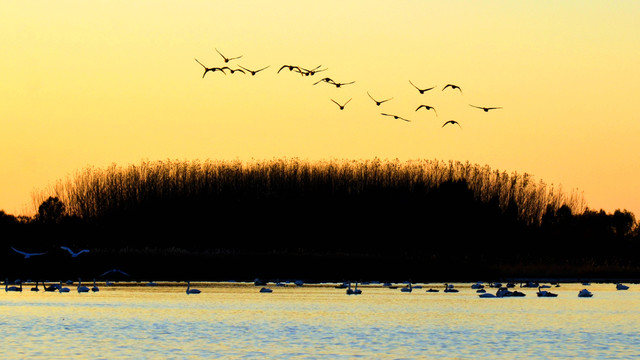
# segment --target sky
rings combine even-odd
[[[628,210],[640,217],[640,45],[640,2],[636,1],[330,1],[315,2],[283,1],[70,0],[52,1],[0,1],[0,210],[16,215],[32,215],[38,209],[33,196],[85,169],[161,160],[270,160],[276,158],[296,158],[310,161],[336,159],[378,159],[462,161],[509,173],[528,174],[566,192],[580,192],[590,210]],[[204,69],[195,59],[210,67],[268,68],[256,74],[209,72],[203,77]],[[277,72],[284,64],[325,70],[306,77],[287,69]],[[319,80],[325,77],[352,85],[337,87]],[[366,92],[378,99],[393,98],[378,107]],[[486,112],[468,105],[502,107]],[[228,57],[243,56],[226,64],[216,50]],[[409,122],[383,116],[382,112],[405,117]],[[421,94],[410,83],[433,90]],[[444,89],[445,84],[457,84],[462,90]],[[331,101],[350,102],[341,110]],[[436,111],[415,108],[423,104],[434,107]],[[454,119],[460,126],[442,124]]]

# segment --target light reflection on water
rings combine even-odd
[[[589,359],[598,358],[625,359],[640,356],[640,340],[636,327],[640,320],[640,291],[633,284],[628,291],[616,291],[613,284],[595,284],[588,287],[594,294],[594,298],[577,298],[577,291],[585,286],[578,284],[566,284],[550,290],[559,294],[558,298],[539,298],[535,296],[536,289],[519,289],[528,295],[522,298],[481,299],[467,284],[455,284],[460,293],[425,293],[427,287],[408,293],[381,287],[362,286],[363,295],[347,296],[344,289],[336,289],[332,286],[272,287],[274,293],[262,294],[251,284],[222,284],[200,283],[195,285],[203,291],[198,295],[185,295],[183,286],[128,286],[104,287],[97,293],[32,293],[26,288],[22,293],[0,292],[0,327],[3,331],[3,345],[0,349],[0,358],[140,358],[257,358],[316,358],[347,359],[357,358],[396,359],[440,358],[444,359],[485,357],[509,359],[523,357],[543,359],[567,357]]]

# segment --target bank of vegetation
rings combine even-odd
[[[81,271],[97,274],[108,268],[122,267],[139,278],[198,278],[206,280],[258,277],[262,278],[357,279],[472,280],[509,277],[640,278],[640,263],[633,254],[639,250],[638,226],[632,213],[618,210],[612,214],[589,209],[578,191],[566,191],[525,174],[509,173],[469,163],[430,160],[412,161],[382,160],[354,161],[338,160],[309,162],[297,159],[276,159],[265,161],[157,161],[124,167],[88,168],[60,182],[35,199],[40,208],[34,218],[18,218],[2,213],[0,222],[5,248],[0,258],[7,272],[30,271],[35,277],[54,268],[63,277]],[[60,264],[60,245],[92,249],[91,253]],[[48,251],[40,258],[24,259],[11,251],[10,246],[31,251]]]

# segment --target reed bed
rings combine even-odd
[[[51,195],[57,197],[65,204],[67,214],[89,219],[157,206],[174,206],[187,207],[197,204],[194,208],[200,209],[226,202],[251,201],[275,201],[285,199],[353,199],[365,200],[380,196],[392,197],[403,196],[420,198],[446,183],[464,183],[479,203],[495,203],[503,211],[515,212],[517,219],[527,224],[540,224],[545,213],[567,206],[573,214],[582,213],[586,207],[581,194],[576,191],[567,193],[561,188],[536,180],[529,174],[510,173],[467,162],[428,160],[401,161],[397,160],[340,160],[308,161],[292,158],[286,159],[239,161],[208,160],[204,161],[144,161],[137,165],[119,166],[114,164],[103,169],[91,167],[79,171],[73,176],[59,181],[49,189],[33,196],[34,204],[38,204]]]

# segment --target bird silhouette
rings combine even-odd
[[[421,108],[425,108],[427,110],[433,110],[436,114],[437,117],[437,112],[434,107],[427,105],[423,105],[425,104],[418,106],[415,111],[417,111]]]
[[[238,66],[241,68],[249,72],[253,76],[257,73],[264,70],[271,66],[267,66],[257,70],[250,70],[242,66]]]
[[[187,286],[186,293],[187,295],[192,294],[199,294],[202,292],[198,289],[191,289],[190,285],[190,281],[187,281]]]
[[[28,259],[33,256],[42,255],[46,254],[48,252],[36,253],[29,253],[15,249],[14,247],[11,247],[12,250],[24,256],[25,259]]]
[[[336,87],[336,88],[340,88],[343,85],[347,85],[355,83],[355,81],[350,81],[352,82],[342,83],[333,82],[333,85],[337,86]]]
[[[442,126],[443,127],[447,125],[448,124],[456,124],[461,128],[460,124],[457,121],[453,120],[448,120],[450,121],[446,121]]]
[[[107,270],[107,271],[100,275],[100,277],[102,277],[106,275],[114,273],[115,274],[119,273],[125,276],[130,276],[129,274],[121,270],[117,269],[110,269],[112,270]]]
[[[223,58],[225,63],[227,63],[232,60],[237,59],[242,57],[242,55],[235,57],[228,58],[224,56],[221,52],[216,49],[215,49],[218,54],[220,54]]]
[[[495,109],[500,109],[503,107],[483,107],[472,105],[470,104],[469,106],[476,108],[481,109],[485,112],[489,112],[487,111]]]
[[[397,115],[389,114],[385,113],[381,113],[381,115],[393,117],[395,119],[399,119],[407,122],[411,122],[411,120],[401,117]]]
[[[291,65],[284,65],[276,72],[279,73],[280,73],[280,71],[286,68],[288,68],[289,71],[293,71],[294,69],[297,71],[303,76],[303,71],[299,66]]]
[[[60,247],[60,248],[67,251],[71,254],[71,256],[75,258],[76,257],[81,254],[87,252],[87,253],[90,252],[88,249],[84,249],[77,252],[72,251],[70,248],[63,246]]]
[[[335,81],[328,77],[324,77],[326,78],[323,78],[313,84],[314,85],[315,85],[321,82],[327,82],[325,83],[335,84]]]
[[[352,99],[350,99],[342,105],[335,101],[336,100],[331,99],[329,99],[337,105],[339,106],[340,110],[343,110],[344,108]]]
[[[229,70],[232,75],[235,72],[240,72],[244,74],[245,73],[244,70],[240,69],[232,69],[227,66],[225,66],[219,69],[224,70]]]
[[[392,99],[394,99],[392,98],[394,97],[390,98],[383,100],[377,100],[372,97],[369,93],[370,92],[367,92],[368,96],[375,102],[377,106],[379,106],[383,103]]]
[[[448,84],[444,86],[442,90],[444,91],[446,88],[450,87],[452,89],[458,89],[462,94],[462,91],[460,87],[456,85],[452,84]]]
[[[300,68],[301,74],[305,76],[311,76],[315,75],[315,73],[328,70],[326,69],[328,68],[322,69],[318,69],[322,66],[320,65],[313,69],[310,69]]]
[[[419,88],[409,80],[409,81],[411,84],[413,86],[418,90],[420,94],[424,94],[427,91],[434,89],[436,87],[432,87],[423,89]]]
[[[207,72],[211,71],[212,72],[219,71],[226,75],[226,74],[222,68],[216,67],[209,68],[196,59],[194,58],[196,62],[197,62],[204,68],[204,72],[202,77],[204,78]]]

